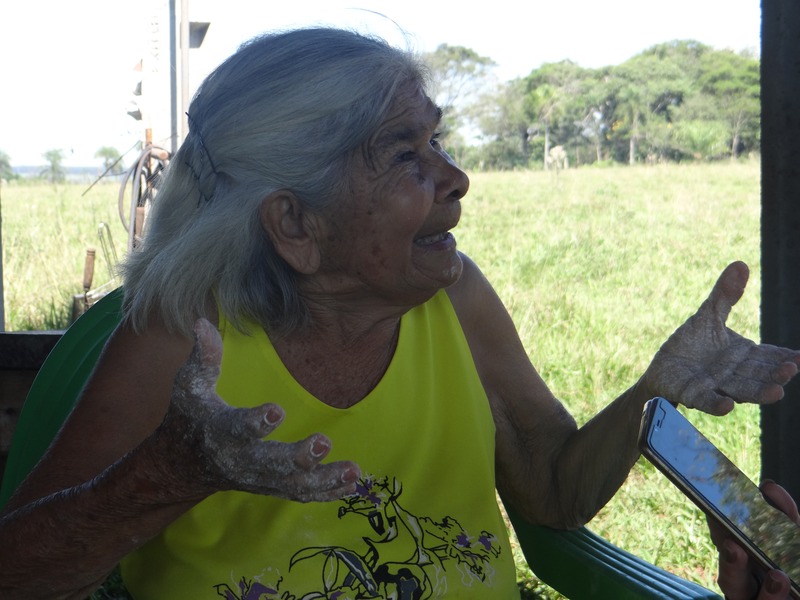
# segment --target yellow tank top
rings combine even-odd
[[[356,495],[340,501],[304,504],[238,492],[219,492],[196,506],[123,562],[123,579],[136,600],[224,598],[228,600],[395,598],[519,599],[508,536],[494,494],[495,430],[489,406],[465,339],[447,294],[443,291],[402,318],[396,352],[382,380],[361,402],[347,409],[335,409],[314,398],[290,376],[263,331],[247,337],[223,322],[224,355],[218,393],[233,406],[253,406],[270,400],[282,405],[287,418],[269,439],[295,441],[320,431],[332,438],[331,460],[355,460],[363,470]]]

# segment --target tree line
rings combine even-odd
[[[67,177],[66,169],[64,165],[65,153],[63,149],[51,149],[41,155],[46,165],[38,172],[38,179],[54,183],[60,183],[66,181]],[[103,170],[114,175],[122,173],[122,167],[118,165],[120,154],[114,147],[104,146],[97,150],[95,157],[103,160]],[[0,180],[10,181],[19,178],[11,164],[11,157],[6,153],[0,150]]]
[[[735,157],[760,151],[760,60],[749,51],[718,50],[693,40],[678,40],[652,46],[620,65],[595,69],[582,67],[569,60],[541,65],[527,76],[501,83],[494,77],[495,62],[466,47],[443,44],[423,57],[431,70],[432,94],[444,112],[441,137],[448,151],[462,167],[473,170],[502,170],[599,164],[707,160]],[[64,179],[62,150],[51,150],[42,155],[47,164],[39,177],[56,182]],[[0,151],[0,178],[14,178],[8,155]],[[107,168],[118,155],[114,148],[104,147],[96,153]]]
[[[494,61],[467,48],[443,44],[424,57],[431,68],[434,96],[444,111],[442,134],[447,149],[462,166],[470,169],[495,170],[593,164],[716,160],[760,151],[760,60],[750,51],[719,50],[695,41],[678,40],[652,46],[622,64],[595,69],[584,68],[569,60],[544,64],[525,77],[502,83],[493,78]]]

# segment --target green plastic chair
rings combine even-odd
[[[679,600],[720,599],[717,594],[657,567],[615,546],[584,527],[574,531],[558,531],[528,524],[507,506],[516,535],[529,565],[539,579],[569,599],[597,598],[615,600],[654,599]],[[65,333],[53,349],[35,379],[22,410],[10,450],[0,490],[0,507],[4,506],[14,491],[38,462],[68,414],[98,359],[106,340],[119,322],[122,297],[121,288],[107,295],[85,312]]]

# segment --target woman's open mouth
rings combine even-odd
[[[442,232],[417,238],[414,243],[420,246],[432,246],[443,243],[449,244],[455,241],[454,236],[448,231]]]

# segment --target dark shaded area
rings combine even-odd
[[[34,379],[49,352],[61,337],[61,332],[34,332],[0,333],[0,480],[2,477],[8,452],[11,445],[13,435],[24,401]]]
[[[800,4],[795,0],[762,0],[761,106],[762,116],[762,192],[761,257],[762,279],[761,334],[763,342],[800,349]],[[773,479],[785,487],[795,499],[800,499],[800,382],[795,381],[787,387],[784,400],[761,410],[762,444],[762,477]]]

